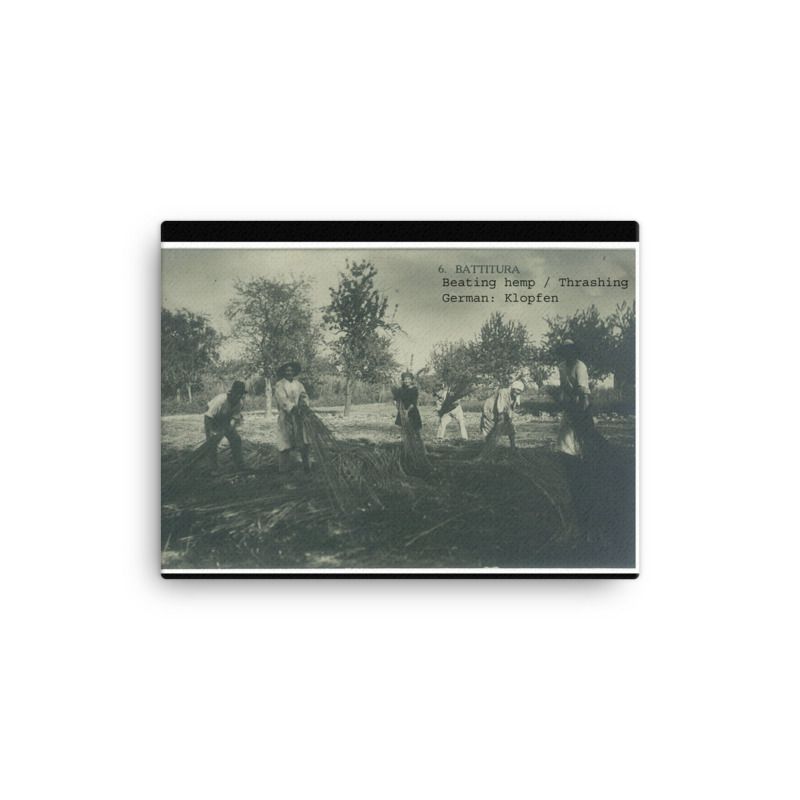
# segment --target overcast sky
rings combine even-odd
[[[537,343],[546,329],[545,317],[570,314],[594,303],[603,315],[611,313],[623,299],[632,304],[635,298],[635,251],[631,249],[607,250],[408,250],[267,250],[263,249],[181,250],[162,250],[163,304],[170,309],[183,308],[208,315],[214,326],[224,334],[230,330],[223,311],[234,295],[234,281],[259,276],[278,278],[304,277],[312,282],[311,299],[319,318],[319,308],[329,301],[329,287],[336,284],[346,259],[371,261],[378,270],[376,286],[389,296],[391,306],[398,304],[396,320],[406,333],[396,336],[396,352],[402,365],[407,367],[413,354],[415,369],[424,365],[433,345],[440,340],[471,339],[492,312],[499,311],[526,324]],[[560,287],[559,277],[578,279],[628,279],[628,288]],[[520,274],[456,274],[456,265],[518,265]],[[497,288],[442,288],[442,278],[471,278],[497,278]],[[505,293],[535,294],[541,292],[558,296],[559,303],[505,303]],[[490,303],[443,303],[442,294],[488,294],[496,299]],[[536,280],[536,288],[505,288],[503,278]],[[228,343],[222,351],[227,358],[237,355],[237,345]]]

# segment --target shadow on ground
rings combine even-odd
[[[338,509],[319,463],[307,477],[298,466],[287,475],[278,475],[275,446],[267,442],[244,441],[249,471],[235,475],[228,453],[220,452],[220,472],[214,475],[203,463],[178,480],[170,480],[191,452],[191,447],[164,445],[162,452],[162,560],[164,568],[466,568],[498,567],[621,568],[635,566],[635,455],[633,446],[610,443],[592,469],[576,467],[577,462],[544,445],[520,447],[516,452],[500,446],[487,460],[481,457],[481,442],[427,444],[432,469],[423,476],[404,471],[397,442],[376,443],[367,436],[347,440],[341,446],[354,449],[369,448],[375,468],[363,477],[368,484],[345,513]]]

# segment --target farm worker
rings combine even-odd
[[[403,372],[401,375],[401,387],[394,389],[394,396],[398,410],[395,421],[395,425],[401,426],[401,418],[400,414],[401,408],[407,412],[407,418],[413,430],[420,431],[422,427],[422,420],[417,406],[418,402],[419,390],[414,384],[414,375],[410,372]]]
[[[309,441],[300,417],[301,407],[307,405],[308,397],[304,385],[296,378],[302,369],[298,362],[288,362],[280,367],[277,374],[278,378],[274,390],[274,398],[278,411],[277,442],[279,453],[279,471],[284,473],[288,469],[291,450],[299,450],[305,472],[310,472],[309,453]]]
[[[495,426],[501,423],[505,426],[505,431],[508,435],[512,449],[516,447],[515,440],[515,431],[513,423],[513,413],[517,407],[519,398],[524,391],[525,387],[522,381],[516,380],[508,387],[499,389],[485,401],[482,410],[480,429],[486,438],[494,430]]]
[[[450,391],[449,387],[443,382],[434,393],[435,407],[440,419],[437,434],[437,440],[443,440],[445,433],[450,421],[453,420],[458,423],[462,440],[467,440],[468,436],[465,421],[464,413],[459,399],[451,397],[447,398]]]
[[[217,447],[223,437],[227,438],[231,449],[236,469],[244,469],[244,465],[242,453],[242,441],[236,430],[236,425],[242,423],[243,398],[246,391],[244,382],[240,380],[235,380],[229,392],[216,395],[209,403],[203,419],[209,460],[213,469],[217,469]]]
[[[559,354],[562,360],[558,365],[560,384],[560,401],[563,408],[557,446],[558,450],[571,456],[583,456],[588,443],[594,438],[594,424],[590,408],[590,391],[588,373],[585,363],[579,359],[579,350],[574,340],[568,338],[564,340],[559,348]]]

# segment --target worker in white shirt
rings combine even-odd
[[[298,412],[301,405],[307,404],[308,396],[305,387],[297,378],[301,368],[299,362],[288,362],[280,367],[274,390],[275,403],[278,409],[277,443],[279,454],[279,471],[284,472],[288,470],[291,450],[295,449],[300,451],[304,469],[306,473],[310,472],[309,449],[309,441]]]
[[[223,437],[228,440],[236,469],[244,469],[241,438],[236,430],[236,426],[242,422],[243,399],[246,392],[245,383],[239,379],[233,382],[230,392],[218,394],[209,403],[203,418],[209,461],[212,469],[217,469],[217,450],[219,443]]]
[[[500,430],[500,433],[507,432],[512,450],[516,447],[515,438],[515,429],[513,423],[514,412],[517,407],[519,398],[526,388],[521,380],[515,380],[507,387],[500,388],[484,402],[481,418],[480,428],[485,437],[489,436],[498,424],[502,424],[505,428]]]
[[[590,400],[591,394],[587,367],[579,357],[579,350],[574,340],[568,338],[563,341],[559,349],[559,354],[563,360],[558,364],[560,384],[560,396],[562,411],[561,423],[558,435],[558,450],[569,455],[579,457],[585,455],[586,447],[594,437],[594,423],[590,408]]]
[[[440,419],[437,434],[437,440],[443,440],[450,421],[452,420],[458,423],[462,440],[467,440],[468,436],[465,421],[464,413],[459,398],[452,396],[450,389],[445,383],[442,383],[433,395],[435,403],[435,408]]]

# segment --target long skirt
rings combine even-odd
[[[280,452],[298,448],[310,444],[308,437],[297,414],[294,414],[289,411],[281,410],[278,415],[277,426],[277,447]]]
[[[585,457],[593,454],[593,448],[597,444],[597,440],[600,436],[595,429],[591,409],[568,408],[563,411],[558,436],[557,450],[572,456]]]
[[[407,417],[411,428],[418,431],[422,429],[422,422],[420,414],[416,406],[414,406],[407,409]],[[395,425],[400,426],[401,424],[401,420],[399,410],[395,420]]]

